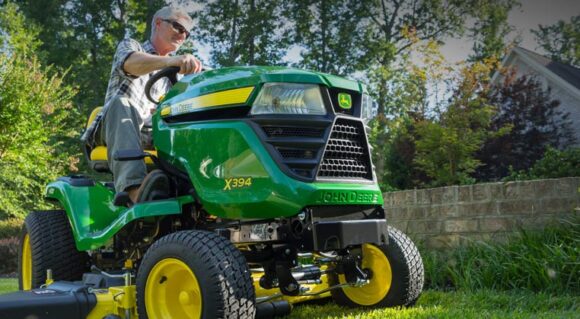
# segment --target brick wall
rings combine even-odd
[[[383,193],[388,223],[402,230],[415,240],[433,248],[441,248],[460,245],[472,240],[500,240],[522,228],[531,230],[538,229],[562,219],[571,217],[580,213],[576,208],[580,206],[580,177],[500,183],[492,183],[413,190]]]

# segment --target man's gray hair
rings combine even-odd
[[[193,26],[193,21],[192,19],[184,8],[179,6],[165,6],[157,11],[154,15],[152,19],[151,26],[151,36],[152,38],[156,31],[156,21],[158,18],[163,19],[171,19],[184,18],[188,22],[183,25],[187,30],[191,30]]]

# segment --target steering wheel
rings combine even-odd
[[[158,72],[150,78],[147,82],[145,86],[145,93],[148,100],[156,104],[160,103],[151,97],[150,91],[154,83],[155,83],[162,78],[167,77],[173,86],[177,81],[177,74],[181,68],[179,67],[174,66],[165,68]]]

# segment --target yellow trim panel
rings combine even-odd
[[[107,148],[106,146],[97,146],[91,151],[90,156],[90,160],[93,161],[108,161]],[[157,151],[155,150],[146,150],[144,151],[154,156],[157,156]],[[153,164],[153,162],[150,157],[146,157],[145,159],[145,163],[149,165]]]
[[[23,240],[22,249],[22,267],[21,271],[22,283],[22,290],[28,290],[32,289],[32,255],[30,241],[30,237],[28,233],[26,233]]]
[[[162,116],[172,116],[191,112],[202,108],[215,107],[229,105],[243,104],[247,101],[255,87],[251,86],[249,87],[245,87],[212,93],[196,97],[179,102],[170,106],[171,110],[169,113],[163,109],[161,113]]]

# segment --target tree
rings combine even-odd
[[[418,41],[439,41],[448,36],[452,36],[461,33],[465,19],[472,5],[470,1],[408,0],[362,0],[357,3],[365,18],[364,39],[364,55],[358,63],[366,69],[371,69],[374,75],[370,82],[375,97],[379,105],[378,114],[385,113],[388,100],[390,68],[399,56],[409,51],[412,46]]]
[[[540,47],[549,53],[551,59],[560,62],[580,67],[580,15],[571,18],[570,22],[566,22],[562,20],[559,21],[555,24],[548,26],[539,25],[538,30],[532,30]]]
[[[473,52],[469,57],[469,61],[482,61],[485,59],[493,58],[500,59],[504,53],[505,47],[505,37],[514,29],[507,21],[508,15],[512,8],[521,4],[516,0],[479,0],[472,13],[475,19],[474,26],[469,29],[470,37],[474,41],[473,48]]]
[[[376,137],[373,141],[374,155],[377,160],[377,176],[391,180],[392,172],[388,172],[389,168],[403,169],[402,162],[389,143],[394,142],[392,138],[399,135],[397,131],[402,130],[400,134],[405,134],[403,128],[415,124],[403,115],[410,112],[425,113],[428,102],[427,83],[430,79],[420,66],[412,70],[408,67],[411,53],[417,49],[417,44],[425,41],[431,45],[437,45],[445,37],[460,34],[469,9],[469,2],[460,0],[458,1],[444,2],[436,0],[400,0],[396,1],[380,0],[362,0],[357,2],[355,11],[359,10],[363,16],[361,30],[357,32],[363,35],[362,46],[363,54],[358,61],[353,61],[359,71],[364,69],[369,91],[378,104],[377,117],[374,124],[378,127]],[[436,58],[422,65],[438,67],[439,59]],[[414,139],[409,136],[398,140],[413,143]],[[414,144],[404,147],[409,150],[414,150]],[[414,171],[409,166],[407,172]],[[407,158],[407,164],[411,158]]]
[[[203,1],[204,7],[201,12],[194,14],[199,20],[199,32],[195,34],[197,40],[210,46],[212,50],[212,63],[216,66],[251,65],[274,65],[282,63],[282,59],[288,46],[288,40],[284,19],[280,19],[282,10],[281,0],[238,0],[232,1],[218,0],[216,1]]]
[[[95,106],[102,105],[106,91],[113,56],[118,42],[127,35],[138,39],[145,40],[145,33],[149,32],[152,14],[163,5],[165,1],[155,0],[148,0],[144,6],[143,1],[133,0],[103,0],[99,1],[83,0],[55,0],[51,1],[31,0],[18,0],[17,2],[28,19],[42,28],[38,36],[42,43],[39,56],[43,65],[53,65],[61,70],[68,70],[69,76],[65,79],[65,83],[81,89],[79,94],[75,97],[75,105],[81,113],[88,114]]]
[[[487,180],[495,180],[507,176],[511,170],[527,170],[538,160],[543,157],[544,153],[548,147],[557,148],[571,144],[575,141],[572,132],[571,123],[568,119],[569,114],[563,114],[558,108],[560,102],[551,98],[550,89],[544,90],[541,83],[532,77],[526,76],[516,77],[516,71],[512,70],[506,74],[502,84],[492,90],[490,101],[498,110],[497,114],[492,118],[491,130],[497,130],[507,127],[511,129],[508,134],[494,137],[487,141],[479,152],[478,158],[484,165],[478,169],[476,176],[480,179]]]
[[[387,89],[386,112],[377,116],[372,122],[373,130],[371,142],[373,146],[374,160],[380,182],[384,185],[384,189],[395,188],[413,188],[427,183],[430,179],[415,165],[416,149],[416,142],[419,138],[417,129],[418,124],[428,119],[428,113],[432,114],[445,107],[446,102],[442,99],[440,90],[444,88],[439,86],[449,81],[449,74],[453,73],[453,68],[445,59],[440,51],[440,44],[436,41],[421,41],[412,38],[414,34],[408,33],[414,44],[410,49],[420,58],[411,59],[410,53],[402,53],[397,61],[389,68],[380,68],[372,71],[383,73],[376,74],[370,73],[370,77],[375,76],[390,80]]]
[[[339,0],[295,0],[287,3],[286,9],[294,24],[293,43],[303,49],[301,56],[302,60],[296,64],[300,67],[338,75],[347,75],[355,71],[361,58],[364,54],[363,47],[363,34],[361,29],[363,19],[362,12],[358,6],[356,0],[343,1]]]
[[[488,101],[488,86],[490,71],[495,65],[491,63],[485,63],[477,62],[463,67],[460,71],[460,81],[454,89],[449,103],[438,119],[421,121],[417,126],[418,136],[416,143],[417,152],[415,162],[421,170],[425,172],[432,179],[431,186],[438,186],[473,183],[474,179],[470,176],[481,163],[475,156],[487,138],[492,135],[489,129],[494,110]]]
[[[34,24],[26,20],[15,4],[7,3],[0,12],[0,67],[0,220],[9,217],[23,217],[30,210],[46,207],[41,198],[46,183],[74,168],[76,152],[72,151],[62,140],[71,139],[77,137],[76,123],[78,115],[72,106],[71,100],[75,91],[63,83],[63,76],[51,68],[43,68],[34,52],[41,45],[37,38],[39,28]]]
[[[406,117],[401,119],[396,125],[389,123],[391,129],[388,133],[376,134],[380,132],[377,126],[378,121],[373,121],[373,126],[372,135],[374,144],[376,144],[376,136],[384,138],[384,143],[380,146],[381,154],[374,153],[373,162],[377,167],[381,166],[381,170],[377,169],[377,175],[380,174],[379,178],[381,189],[385,191],[401,189],[410,189],[427,184],[431,179],[414,163],[417,153],[416,146],[416,142],[419,137],[417,130],[418,124],[426,120],[423,113],[409,112]]]

